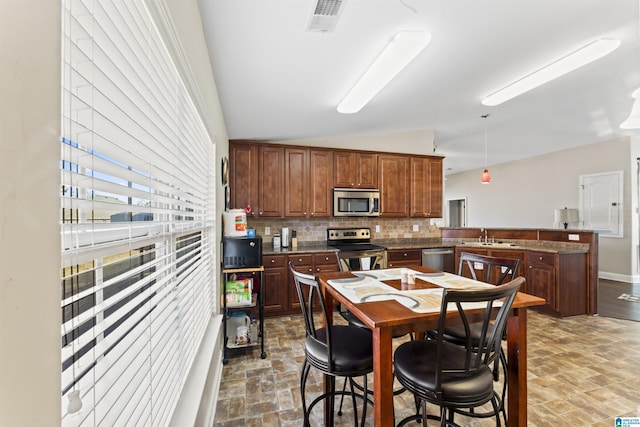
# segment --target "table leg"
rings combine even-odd
[[[373,370],[374,418],[376,427],[395,426],[393,403],[393,375],[392,332],[390,328],[377,328],[373,330],[373,349],[374,353],[373,360],[374,372]]]
[[[517,308],[513,310],[513,315],[508,318],[507,329],[508,385],[508,427],[527,427],[527,349],[526,345],[527,333],[527,308]]]

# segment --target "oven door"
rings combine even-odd
[[[343,271],[359,271],[368,270],[387,269],[387,257],[386,250],[379,250],[375,250],[339,251],[338,255],[340,270]]]

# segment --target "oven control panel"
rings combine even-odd
[[[327,241],[351,241],[355,242],[362,241],[369,241],[371,236],[371,232],[369,228],[331,228],[327,230]]]

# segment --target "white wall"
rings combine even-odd
[[[624,170],[624,238],[599,237],[599,267],[600,275],[631,282],[638,271],[637,258],[638,235],[631,222],[637,222],[635,211],[637,204],[635,158],[638,152],[637,143],[626,137],[620,139],[587,145],[582,147],[488,167],[492,178],[489,185],[480,184],[482,169],[446,176],[444,193],[445,207],[447,199],[467,198],[467,226],[472,227],[495,227],[554,228],[554,208],[579,208],[579,175],[616,171]]]
[[[60,47],[60,2],[47,0],[0,0],[0,128],[0,426],[53,426],[59,424],[61,409],[60,372],[61,368],[60,303],[60,230],[59,226],[60,204],[60,90],[61,84]]]

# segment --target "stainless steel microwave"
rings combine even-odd
[[[334,188],[333,193],[333,217],[349,216],[353,217],[358,216],[367,216],[371,217],[380,216],[380,191],[376,189],[361,189],[339,188]]]

